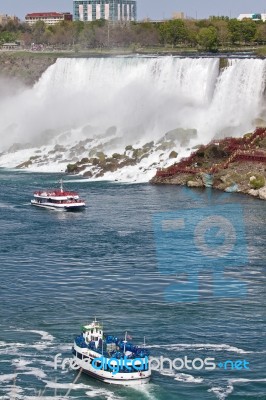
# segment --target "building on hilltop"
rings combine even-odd
[[[264,22],[266,21],[266,14],[256,13],[252,14],[240,14],[237,19],[237,20],[241,21],[245,19],[250,19],[254,21],[260,21],[260,20]]]
[[[113,22],[120,21],[136,21],[137,17],[137,9],[136,0],[73,0],[73,19],[76,21],[93,21],[97,20],[102,19],[108,20]]]
[[[18,23],[20,22],[19,18],[15,16],[4,14],[0,14],[0,25],[4,26],[5,25],[10,21],[12,21]]]
[[[62,21],[72,21],[72,14],[68,12],[64,12],[60,13],[56,12],[43,12],[39,13],[30,13],[26,15],[25,20],[29,25],[32,25],[39,21],[43,21],[44,22],[48,25],[54,25]]]
[[[186,19],[186,17],[184,13],[185,12],[174,12],[172,15],[172,19],[182,19],[182,20]]]

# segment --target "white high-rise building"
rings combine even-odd
[[[266,20],[266,16],[265,12],[264,14],[258,13],[254,13],[256,14],[240,14],[237,19],[240,21],[244,20],[245,19],[250,19],[254,21],[258,21],[262,20],[264,23]]]
[[[73,19],[76,21],[93,21],[101,19],[104,19],[112,21],[136,21],[137,15],[137,11],[136,0],[73,0]]]

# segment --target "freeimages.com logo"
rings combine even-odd
[[[173,302],[199,302],[199,277],[203,270],[209,270],[212,275],[212,291],[214,297],[229,298],[242,297],[246,295],[246,285],[243,281],[226,277],[224,273],[226,268],[234,268],[243,266],[247,260],[247,256],[242,208],[237,204],[224,204],[222,205],[184,209],[171,212],[159,213],[154,216],[154,227],[158,267],[161,274],[172,276],[177,282],[169,285],[164,292],[166,301]],[[178,282],[182,276],[182,283]]]
[[[137,358],[132,360],[125,356],[119,359],[114,357],[108,358],[102,356],[96,358],[91,362],[89,358],[83,359],[84,363],[92,366],[96,370],[108,371],[115,375],[122,372],[137,372],[146,371],[149,369],[156,371],[188,371],[194,370],[198,371],[202,370],[211,371],[216,370],[239,371],[250,370],[250,363],[245,359],[239,359],[235,360],[229,359],[217,361],[215,358],[209,357],[202,358],[200,357],[193,358],[186,356],[173,359],[167,358],[162,356],[158,357],[151,357]],[[61,361],[61,352],[54,357],[54,369],[57,370],[60,366],[64,371],[67,367],[74,370],[80,369],[80,367],[73,358],[66,358]]]

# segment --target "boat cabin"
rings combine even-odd
[[[103,328],[101,324],[95,319],[91,324],[85,325],[82,328],[83,336],[87,345],[88,344],[91,342],[93,342],[95,343],[95,347],[98,348],[99,344],[101,344],[103,339]]]

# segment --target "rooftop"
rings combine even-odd
[[[52,17],[61,16],[63,14],[71,14],[68,12],[61,13],[55,12],[40,12],[38,13],[29,13],[25,16],[28,17]]]

